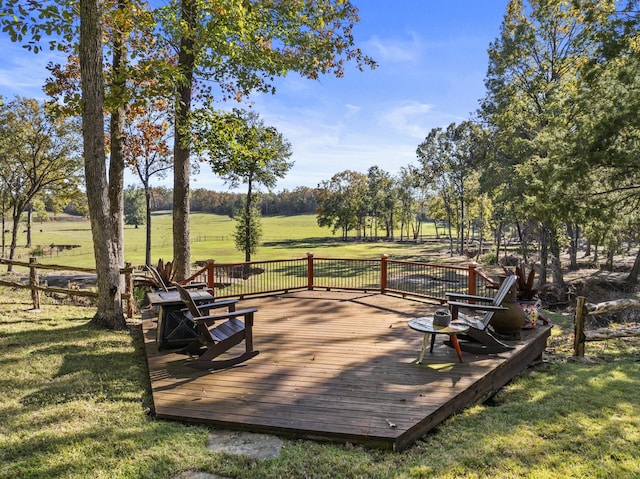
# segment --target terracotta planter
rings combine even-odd
[[[508,309],[505,311],[499,311],[494,314],[490,322],[495,332],[499,335],[509,339],[520,339],[520,331],[525,323],[525,312],[518,302],[516,294],[516,285],[514,285],[509,291],[501,305]]]

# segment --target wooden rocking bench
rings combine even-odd
[[[467,352],[483,354],[488,354],[504,352],[515,348],[498,339],[491,333],[489,324],[495,312],[507,310],[506,307],[501,306],[510,290],[515,284],[517,279],[516,275],[509,275],[504,280],[494,298],[454,293],[444,293],[448,299],[447,303],[453,320],[470,326],[469,332],[458,336],[460,349]],[[459,309],[465,309],[485,312],[484,317],[477,319],[460,313]]]
[[[256,308],[235,309],[236,300],[222,301],[197,306],[184,286],[176,285],[181,297],[187,308],[185,313],[195,324],[198,331],[198,340],[181,351],[188,354],[193,358],[187,364],[188,366],[201,369],[213,370],[224,369],[241,363],[258,355],[259,351],[253,349],[252,329],[254,314],[257,310]],[[227,359],[214,359],[245,340],[245,352],[237,356]],[[228,306],[230,311],[214,314],[203,314],[204,312],[209,313],[211,309],[218,308]]]

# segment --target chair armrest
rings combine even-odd
[[[225,307],[232,306],[238,303],[238,300],[234,299],[229,299],[231,300],[226,300],[216,301],[212,303],[200,304],[196,305],[199,310],[215,309]]]
[[[207,287],[206,283],[189,283],[191,284],[181,285],[184,289],[190,290],[188,289],[199,289],[197,290],[203,289],[211,293],[213,292],[213,289]],[[167,290],[176,290],[176,286],[167,286]]]
[[[219,320],[224,319],[229,319],[238,317],[243,316],[257,312],[257,308],[247,308],[225,313],[221,313],[199,317],[200,318],[193,318],[194,322],[207,322]]]
[[[461,299],[465,299],[471,301],[493,302],[494,298],[471,295],[460,293],[446,292],[445,295],[448,298]]]
[[[460,309],[469,309],[481,311],[503,311],[509,309],[503,306],[489,305],[485,305],[471,304],[463,302],[448,302],[448,306]]]

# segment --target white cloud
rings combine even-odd
[[[383,123],[409,136],[422,139],[425,135],[425,126],[427,123],[427,118],[433,109],[433,105],[416,101],[409,100],[404,101],[397,105],[384,114],[382,118]]]
[[[419,61],[423,50],[423,43],[418,34],[409,31],[409,39],[401,39],[381,38],[375,35],[363,45],[363,49],[369,53],[374,59],[380,63],[392,63],[409,62],[414,63]]]
[[[363,109],[359,106],[358,106],[350,104],[346,104],[345,106],[346,108],[345,117],[351,117],[356,115]]]

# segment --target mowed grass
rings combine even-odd
[[[279,458],[263,462],[206,450],[208,428],[157,420],[147,412],[152,407],[142,341],[137,330],[118,332],[93,329],[89,324],[93,309],[59,305],[45,298],[41,313],[29,311],[30,301],[27,293],[0,287],[0,478],[67,478],[152,479],[175,478],[184,471],[199,471],[242,479],[309,478],[640,478],[640,385],[639,340],[631,340],[614,356],[617,342],[609,342],[607,361],[600,354],[602,348],[590,346],[591,362],[569,362],[572,322],[569,316],[554,315],[554,335],[549,345],[555,353],[504,388],[489,403],[474,406],[446,421],[404,453],[300,440],[287,440]]]
[[[339,236],[333,236],[329,228],[320,228],[317,224],[315,215],[267,217],[262,218],[263,241],[256,254],[251,257],[253,261],[300,258],[309,253],[319,256],[365,258],[378,257],[382,254],[387,254],[396,259],[408,259],[429,260],[435,256],[433,246],[410,243],[342,241]],[[27,261],[31,250],[39,245],[46,254],[38,259],[43,263],[90,267],[94,265],[92,238],[89,221],[63,216],[59,220],[34,224],[32,242],[35,247],[30,250],[23,247],[17,251],[23,261]],[[218,262],[244,262],[244,254],[235,248],[232,237],[236,222],[228,216],[194,213],[190,218],[191,257],[193,261],[212,259]],[[172,218],[170,213],[160,212],[152,216],[152,244],[151,257],[154,264],[160,258],[166,261],[173,258]],[[125,260],[135,265],[144,264],[145,252],[145,226],[136,227],[125,225]],[[79,245],[79,247],[62,251],[55,249],[50,245]],[[425,234],[435,234],[432,224],[425,224]],[[22,231],[18,240],[18,245],[24,245],[27,237]]]

